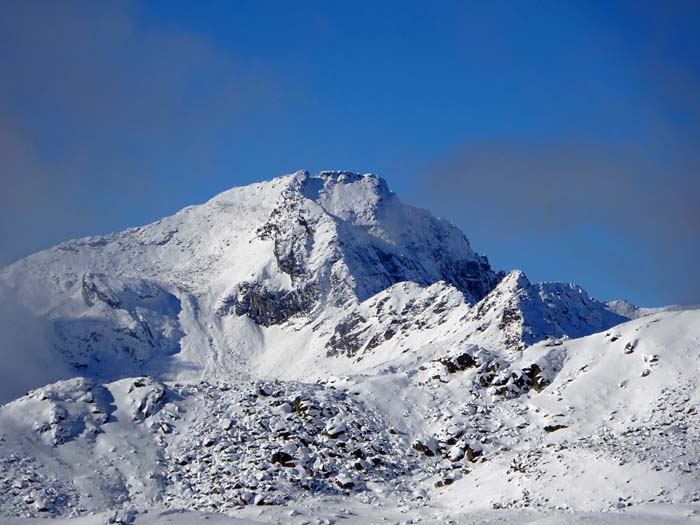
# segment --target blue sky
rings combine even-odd
[[[4,163],[0,201],[0,265],[69,237],[107,232],[148,222],[231,187],[302,169],[346,169],[379,173],[406,202],[428,208],[456,223],[497,268],[520,267],[533,280],[576,281],[600,299],[624,297],[643,305],[700,301],[700,185],[698,172],[700,136],[700,5],[696,2],[519,2],[183,2],[7,1],[0,8],[0,147]]]

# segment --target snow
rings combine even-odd
[[[373,523],[378,521],[440,523],[697,523],[700,498],[700,415],[700,309],[641,309],[622,301],[602,303],[570,283],[531,283],[522,271],[495,273],[457,228],[427,212],[404,205],[376,175],[345,172],[299,173],[236,189],[149,225],[109,235],[69,241],[0,270],[0,323],[5,334],[0,411],[0,515],[9,523],[32,523],[35,517],[56,517],[68,523]]]
[[[145,509],[159,502],[179,509],[236,511],[238,505],[260,501],[289,504],[301,498],[351,495],[368,504],[395,501],[441,505],[456,514],[495,508],[600,512],[655,503],[689,505],[700,500],[697,465],[700,460],[700,430],[697,419],[699,372],[694,365],[700,357],[700,311],[661,313],[624,323],[607,332],[553,346],[548,341],[536,344],[501,365],[519,371],[539,362],[545,386],[539,392],[525,381],[515,395],[498,393],[499,387],[481,386],[479,360],[489,356],[471,347],[476,363],[456,360],[453,372],[439,361],[408,361],[405,355],[374,373],[354,374],[314,384],[287,382],[173,384],[140,377],[103,385],[79,378],[44,387],[0,408],[2,466],[0,511],[11,516],[43,507],[51,514],[64,515],[127,505]],[[294,467],[275,462],[274,451],[285,451]],[[636,342],[632,353],[625,353],[630,341]],[[382,461],[373,465],[372,449]]]
[[[700,511],[696,506],[667,506],[651,505],[638,509],[625,509],[612,513],[594,513],[553,511],[546,514],[529,511],[482,511],[454,514],[443,508],[424,507],[410,510],[405,507],[379,507],[359,504],[342,500],[325,500],[309,507],[297,504],[281,508],[257,508],[253,511],[238,511],[234,516],[212,513],[165,510],[154,508],[133,516],[133,520],[121,522],[125,525],[253,525],[286,523],[292,525],[312,524],[317,525],[331,524],[368,525],[377,523],[441,525],[447,523],[458,525],[491,525],[495,524],[532,525],[573,525],[581,523],[589,525],[690,525],[698,523]],[[104,525],[110,523],[113,513],[107,513],[80,518],[51,520],[54,525]],[[46,519],[9,519],[6,525],[43,525]]]

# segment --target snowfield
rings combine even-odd
[[[496,272],[453,225],[402,203],[379,177],[345,172],[299,173],[232,190],[152,224],[106,236],[69,241],[0,270],[0,325],[8,335],[2,349],[7,364],[0,377],[0,521],[27,524],[52,516],[60,523],[227,523],[700,523],[700,309],[640,309],[624,301],[601,303],[574,284],[530,282],[521,271]]]
[[[136,525],[260,525],[264,524],[317,525],[343,524],[350,525],[366,525],[383,523],[440,525],[447,523],[457,525],[488,525],[501,524],[524,525],[571,525],[575,524],[596,525],[691,525],[700,522],[700,512],[696,507],[651,505],[636,509],[616,512],[598,513],[551,511],[545,514],[528,511],[479,511],[463,514],[439,507],[426,507],[418,508],[369,506],[343,500],[320,500],[311,505],[302,506],[294,504],[283,507],[254,507],[255,510],[243,509],[230,516],[219,513],[212,513],[150,509],[138,514],[107,513],[80,518],[51,520],[50,523],[57,525],[102,525],[112,523],[126,523]],[[6,525],[44,525],[48,521],[42,518],[16,519],[10,518]]]

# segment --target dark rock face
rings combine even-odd
[[[504,343],[508,349],[523,350],[523,343],[519,334],[523,331],[519,328],[523,322],[522,312],[516,307],[512,305],[507,305],[503,309],[500,321],[499,320],[498,328],[505,334]]]
[[[427,445],[420,441],[416,441],[412,446],[412,448],[419,452],[424,454],[429,457],[431,457],[435,456],[435,452]]]
[[[289,275],[295,277],[299,277],[304,275],[305,265],[305,254],[294,245],[291,249],[278,239],[275,240],[274,252],[277,263],[280,270]]]
[[[307,274],[306,263],[313,242],[314,226],[302,205],[302,196],[292,191],[286,191],[282,196],[282,200],[272,213],[268,221],[257,230],[257,237],[264,240],[273,240],[274,244],[273,251],[278,268],[295,280]]]
[[[527,393],[531,390],[539,393],[551,383],[545,378],[542,370],[538,364],[534,363],[529,366],[521,370],[511,371],[509,375],[493,381],[493,385],[498,387],[495,393],[508,398],[514,398]]]
[[[471,462],[475,462],[477,458],[482,456],[482,450],[473,448],[470,446],[468,444],[465,450],[465,456],[467,460]]]
[[[273,254],[279,271],[291,277],[293,288],[285,290],[270,289],[265,282],[245,282],[240,284],[238,296],[225,298],[218,310],[218,315],[226,315],[233,311],[237,316],[246,315],[262,327],[281,324],[296,316],[310,313],[317,305],[321,298],[319,276],[308,268],[308,259],[314,244],[315,220],[310,217],[301,194],[295,191],[284,191],[278,205],[272,212],[267,222],[257,229],[256,234],[259,239],[273,241]]]
[[[293,462],[293,457],[289,454],[283,451],[276,451],[272,456],[270,462],[273,464],[277,463],[284,467],[291,467],[295,466]]]
[[[336,325],[335,330],[333,335],[327,344],[327,355],[332,356],[343,354],[352,357],[361,349],[365,342],[364,335],[368,328],[362,325],[367,321],[359,315],[355,313],[350,316]]]
[[[315,284],[309,284],[299,289],[285,290],[269,290],[265,285],[258,283],[242,283],[237,298],[229,301],[233,303],[234,312],[239,316],[246,315],[261,326],[268,326],[281,324],[298,315],[311,312],[316,305],[320,294]]]
[[[461,371],[477,366],[476,360],[468,351],[454,356],[446,356],[436,359],[436,361],[445,366],[448,373],[452,374]]]
[[[463,293],[469,302],[477,302],[488,294],[505,275],[501,272],[493,272],[486,256],[477,256],[477,260],[452,260],[443,251],[443,246],[422,246],[417,243],[411,243],[403,251],[376,241],[368,244],[360,250],[341,241],[340,246],[344,252],[343,257],[353,275],[360,275],[370,273],[373,280],[364,287],[355,290],[358,299],[362,301],[383,290],[399,282],[412,281],[424,286],[428,286],[440,280],[455,287]],[[432,264],[440,270],[437,276],[425,270],[424,264]],[[426,257],[424,262],[419,256]]]
[[[481,256],[475,261],[445,261],[442,266],[441,270],[445,276],[445,280],[456,287],[461,291],[474,298],[475,301],[479,301],[494,289],[498,283],[506,275],[502,272],[495,273],[492,269],[486,256]]]

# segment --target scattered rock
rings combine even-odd
[[[277,451],[272,455],[270,460],[272,464],[276,464],[276,463],[280,464],[284,467],[292,467],[296,465],[293,462],[293,457],[289,454],[283,451]]]
[[[545,431],[549,433],[559,430],[563,429],[568,428],[568,425],[560,424],[549,424],[551,425],[546,425],[544,428]]]

